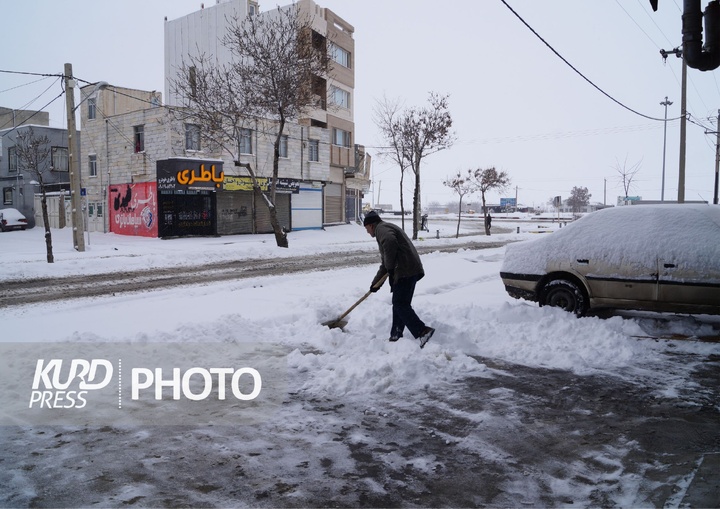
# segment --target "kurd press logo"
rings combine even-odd
[[[0,344],[1,380],[10,390],[0,396],[0,406],[7,410],[0,414],[0,424],[23,422],[66,424],[150,423],[155,424],[176,424],[229,421],[234,423],[262,418],[279,404],[285,392],[286,351],[273,345],[247,345],[230,343],[180,344],[103,344],[62,343],[24,344]]]

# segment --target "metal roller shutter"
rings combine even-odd
[[[253,233],[252,198],[252,192],[229,191],[227,192],[217,192],[218,230],[218,234],[222,235],[241,234]]]
[[[344,206],[342,194],[342,184],[327,184],[325,187],[325,216],[324,223],[339,223],[343,221],[343,208]]]
[[[266,204],[262,201],[256,200],[255,204],[256,216],[256,233],[272,233],[273,231],[270,219],[270,213]],[[278,221],[281,226],[289,230],[291,225],[290,220],[290,194],[276,194],[276,206]]]

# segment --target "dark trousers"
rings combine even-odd
[[[392,285],[392,304],[393,318],[391,330],[391,336],[401,337],[406,326],[416,339],[421,336],[426,326],[424,322],[418,317],[412,307],[412,301],[417,280],[416,276],[400,279]]]

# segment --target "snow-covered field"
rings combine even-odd
[[[83,424],[58,411],[56,420],[34,421],[0,408],[4,436],[0,442],[0,506],[91,506],[160,506],[305,505],[309,483],[324,487],[324,505],[362,505],[362,501],[347,493],[348,475],[366,491],[388,491],[369,475],[356,472],[350,444],[369,440],[360,432],[340,442],[332,438],[342,424],[335,413],[319,409],[336,407],[346,420],[351,405],[362,416],[386,421],[393,408],[409,408],[430,391],[448,391],[449,397],[458,398],[456,383],[495,375],[484,359],[520,366],[567,371],[576,376],[605,376],[627,381],[640,376],[659,399],[673,399],[686,392],[693,363],[678,365],[673,359],[681,355],[701,360],[720,353],[720,343],[658,340],[643,336],[679,334],[694,337],[717,335],[719,320],[682,318],[654,322],[650,331],[645,318],[576,318],[560,311],[509,298],[499,277],[504,247],[423,255],[426,276],[417,286],[414,306],[421,318],[438,330],[424,350],[408,335],[396,343],[389,343],[390,295],[387,285],[354,310],[344,331],[323,326],[322,322],[337,317],[366,292],[377,268],[373,265],[280,276],[255,278],[104,297],[0,308],[0,342],[4,343],[3,371],[12,372],[8,352],[29,351],[26,345],[36,343],[39,352],[75,351],[82,344],[97,357],[142,352],[159,351],[164,363],[185,362],[185,367],[226,365],[255,367],[266,380],[268,397],[246,404],[217,402],[199,411],[165,402],[130,400],[130,360],[124,370],[124,409],[94,407]],[[317,256],[330,252],[378,249],[361,225],[351,224],[316,231],[290,232],[290,249],[278,249],[270,235],[162,240],[92,233],[85,253],[72,250],[70,229],[53,231],[55,264],[46,263],[42,228],[0,234],[0,280],[88,274],[189,265],[257,257]],[[467,241],[489,242],[538,238],[537,232],[557,228],[495,219],[493,229],[507,232],[454,239],[455,222],[434,217],[418,242],[439,247]],[[538,489],[532,476],[521,476],[502,488],[507,496],[495,498],[497,505],[547,505],[543,490],[562,500],[575,500],[575,507],[592,504],[588,494],[570,482],[564,484],[548,476]],[[624,506],[648,505],[646,492],[636,474],[624,474],[620,468],[613,503]],[[404,458],[388,453],[383,460],[387,469],[410,463],[415,469],[434,471],[449,458],[429,457]],[[186,493],[194,478],[209,465],[217,465],[218,476],[211,486]],[[233,496],[226,484],[246,482],[252,469],[253,497]],[[242,455],[246,476],[228,479],[228,464]],[[476,445],[479,457],[503,456],[488,443]],[[478,222],[463,221],[462,234],[478,233]],[[275,487],[264,500],[262,483]],[[513,411],[512,393],[501,395]],[[294,486],[284,491],[276,483]]]

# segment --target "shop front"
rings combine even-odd
[[[222,160],[205,160],[174,158],[157,161],[158,225],[158,237],[197,236],[217,235],[217,194],[221,189],[224,177]]]
[[[218,234],[273,233],[269,209],[264,200],[260,200],[254,195],[252,178],[243,176],[225,176],[221,190],[217,194],[218,226]],[[299,182],[294,180],[280,178],[277,183],[275,204],[279,223],[286,231],[292,230],[291,209],[291,197],[299,192]],[[256,179],[264,193],[269,192],[271,178],[260,177]]]

